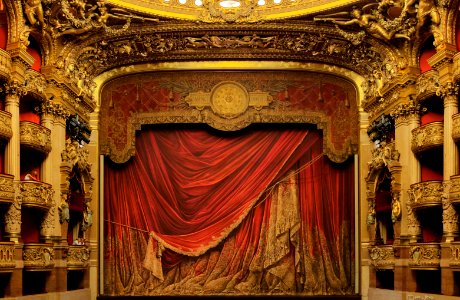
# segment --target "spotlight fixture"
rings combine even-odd
[[[67,133],[71,139],[72,140],[76,141],[81,145],[85,144],[83,143],[89,144],[90,140],[91,131],[86,123],[80,120],[78,115],[70,115],[66,122],[66,129]]]

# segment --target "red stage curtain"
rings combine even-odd
[[[106,228],[106,287],[109,294],[234,293],[257,293],[278,290],[282,293],[301,292],[311,294],[350,293],[352,289],[353,168],[351,163],[341,168],[320,155],[322,140],[317,131],[309,132],[305,129],[251,130],[228,134],[217,134],[201,129],[154,129],[143,131],[136,140],[136,157],[123,166],[106,163],[105,168],[104,193]],[[153,278],[142,266],[142,261],[154,245],[157,257],[161,257],[161,271],[166,277]],[[159,244],[147,246],[147,235],[148,231]]]

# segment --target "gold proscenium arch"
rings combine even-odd
[[[126,137],[124,144],[119,144],[119,137],[117,134],[117,147],[113,144],[114,140],[108,137],[103,128],[100,135],[100,153],[109,156],[114,162],[122,163],[128,160],[135,152],[135,135],[142,125],[176,123],[205,123],[216,129],[227,131],[239,130],[253,123],[273,123],[312,124],[323,131],[324,141],[323,147],[325,153],[332,161],[343,162],[351,155],[357,153],[358,138],[358,123],[351,125],[354,129],[343,141],[340,145],[331,141],[337,138],[332,135],[332,117],[323,111],[311,111],[303,109],[289,109],[277,110],[271,107],[271,96],[265,90],[247,90],[234,80],[222,80],[206,91],[195,89],[184,94],[179,107],[169,110],[131,112],[125,128],[122,132]],[[355,107],[362,97],[362,93],[360,89],[362,78],[354,72],[339,67],[308,63],[279,62],[220,61],[222,62],[197,62],[149,64],[118,68],[104,73],[95,79],[99,90],[95,91],[94,98],[98,101],[100,118],[115,108],[105,107],[101,101],[102,93],[105,85],[119,77],[137,74],[157,72],[165,73],[167,71],[175,72],[180,71],[188,72],[193,71],[246,72],[271,71],[275,72],[300,71],[311,74],[313,72],[330,76],[334,73],[342,75],[340,80],[354,87],[353,98],[355,98],[351,112],[354,117],[348,121],[358,120],[359,105]],[[235,96],[229,100],[239,102],[238,108],[225,106],[217,91],[221,89],[236,90],[232,95],[240,94],[239,98]],[[99,120],[103,123],[110,124],[107,120]],[[113,123],[119,127],[120,123]]]

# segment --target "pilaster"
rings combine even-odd
[[[395,148],[400,153],[401,175],[401,191],[409,191],[411,184],[416,183],[420,181],[420,164],[417,158],[411,149],[411,144],[407,142],[412,140],[412,130],[420,126],[420,117],[421,109],[420,105],[416,104],[412,101],[408,103],[400,104],[391,114],[395,120]],[[410,241],[416,242],[421,234],[420,225],[409,204],[411,200],[410,193],[402,192],[400,196],[401,204],[403,211],[401,221],[401,244]]]

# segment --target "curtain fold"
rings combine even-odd
[[[217,135],[203,129],[165,129],[144,130],[136,141],[136,157],[123,166],[106,163],[104,180],[106,232],[105,282],[108,293],[115,294],[237,294],[280,293],[335,294],[351,293],[353,284],[352,268],[353,244],[353,165],[337,166],[330,163],[322,154],[322,139],[318,132],[295,128],[291,129],[251,130],[237,133]],[[152,265],[143,265],[144,259]]]

